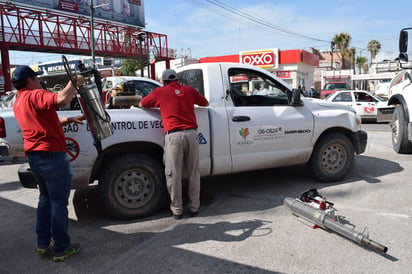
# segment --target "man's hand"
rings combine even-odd
[[[76,86],[80,88],[81,87],[84,85],[85,81],[84,77],[80,75],[76,75],[77,77],[73,79],[76,84]]]
[[[85,116],[83,115],[79,115],[81,116],[77,116],[68,118],[69,122],[70,123],[83,124],[84,119],[85,121]]]
[[[60,122],[62,126],[64,126],[68,125],[72,123],[81,124],[83,124],[83,120],[85,120],[85,116],[83,115],[79,115],[81,116],[70,117],[60,118]]]

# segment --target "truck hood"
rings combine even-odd
[[[322,99],[310,98],[302,98],[302,99],[309,108],[313,111],[325,109],[329,109],[344,110],[356,113],[355,112],[352,108],[346,105],[341,104],[333,102],[326,101]]]

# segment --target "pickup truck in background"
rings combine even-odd
[[[330,83],[326,83],[321,91],[320,96],[321,99],[323,99],[336,91],[341,90],[350,90],[350,85],[346,82],[328,82]]]
[[[210,106],[195,108],[198,125],[200,167],[201,177],[295,165],[306,164],[314,178],[323,182],[332,182],[341,180],[350,172],[356,155],[364,152],[367,141],[367,133],[361,130],[361,118],[352,109],[346,106],[311,98],[301,98],[298,90],[292,88],[286,83],[264,69],[236,63],[210,63],[185,66],[177,70],[180,83],[192,86],[208,99]],[[143,109],[132,107],[128,109],[108,109],[114,134],[102,141],[103,151],[99,156],[94,146],[89,127],[85,125],[72,124],[64,127],[67,152],[71,160],[73,174],[72,188],[83,188],[97,182],[98,191],[102,206],[114,217],[122,219],[132,219],[150,215],[167,201],[164,171],[162,160],[163,152],[164,131],[159,109]],[[3,109],[0,113],[0,147],[10,156],[24,156],[23,143],[20,129],[11,110]],[[266,95],[251,95],[252,83],[257,81],[265,83],[269,86]],[[59,116],[69,116],[80,115],[79,111],[60,111]],[[30,176],[21,176],[22,185]],[[27,169],[27,165],[21,168],[22,175]]]

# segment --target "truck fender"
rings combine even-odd
[[[402,108],[406,122],[410,122],[409,109],[405,99],[401,94],[396,94],[392,96],[391,97],[388,102],[388,105],[398,105],[402,106]]]

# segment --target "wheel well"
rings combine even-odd
[[[355,141],[353,133],[349,129],[338,127],[333,127],[335,128],[330,128],[324,131],[319,137],[317,141],[317,142],[322,139],[322,138],[328,134],[333,133],[340,133],[344,135],[350,140],[354,147],[356,147],[356,141]]]
[[[410,120],[408,106],[403,96],[397,94],[393,96],[389,99],[388,105],[400,105],[402,108],[406,122],[410,122],[412,120]]]
[[[103,154],[99,156],[94,165],[91,176],[91,184],[94,180],[98,180],[102,173],[102,169],[111,161],[119,155],[123,154],[136,153],[140,153],[145,154],[153,158],[157,161],[163,166],[163,148],[156,144],[148,142],[128,142],[126,143],[116,144],[107,148],[103,152]]]

